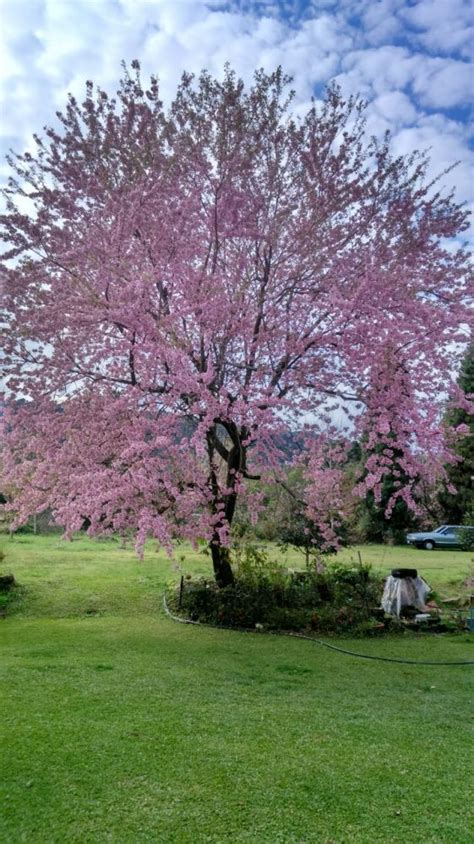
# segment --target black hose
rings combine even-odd
[[[370,660],[416,665],[449,666],[474,665],[474,660],[458,660],[454,661],[434,660],[415,660],[406,658],[386,657],[382,656],[365,654],[351,651],[312,637],[297,633],[293,633],[283,634],[271,634],[274,635],[280,635],[307,640],[327,648],[343,654],[359,658]],[[163,606],[166,614],[174,621],[181,623],[209,627],[216,629],[235,630],[235,628],[225,628],[207,624],[194,620],[180,617],[172,613],[167,604],[165,592],[163,595]],[[255,633],[256,631],[252,629],[238,630],[237,628],[236,632],[250,632]]]

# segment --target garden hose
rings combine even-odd
[[[474,665],[474,660],[456,660],[452,661],[440,660],[416,660],[407,658],[387,657],[356,652],[345,649],[329,643],[323,640],[297,633],[279,633],[277,634],[271,634],[306,640],[320,645],[334,651],[347,655],[363,659],[393,663],[397,663],[413,665],[448,666],[470,666]],[[196,620],[180,617],[171,612],[166,601],[166,592],[163,595],[163,604],[164,610],[168,617],[174,621],[185,624],[189,624],[217,629],[232,630],[236,628],[223,627],[219,627],[215,625],[206,624]],[[247,632],[256,633],[254,629],[247,628],[243,629],[238,629],[237,632]]]

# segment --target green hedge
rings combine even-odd
[[[358,565],[351,568],[340,565],[333,565],[321,571],[312,570],[290,573],[272,563],[265,565],[265,560],[260,559],[240,565],[234,585],[219,589],[214,582],[203,579],[184,582],[181,593],[175,592],[169,597],[173,607],[185,616],[201,622],[228,627],[253,628],[259,624],[268,629],[297,630],[310,630],[324,632],[351,632],[377,630],[380,620],[381,578],[373,573],[369,566]]]

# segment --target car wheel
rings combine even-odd
[[[435,545],[434,541],[430,540],[428,540],[424,542],[423,546],[425,550],[433,550],[435,547]]]

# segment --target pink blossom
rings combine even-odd
[[[414,478],[440,472],[448,454],[440,421],[441,400],[454,370],[467,321],[467,259],[464,250],[444,246],[466,228],[466,213],[447,196],[434,195],[424,180],[425,156],[392,157],[389,145],[365,138],[361,104],[330,88],[323,106],[309,110],[298,126],[288,118],[284,75],[258,73],[250,92],[228,71],[223,82],[185,76],[169,113],[163,110],[156,79],[144,94],[140,78],[126,74],[116,102],[90,87],[83,107],[71,98],[59,132],[49,129],[34,154],[13,157],[12,167],[20,181],[7,189],[8,207],[0,222],[9,245],[3,263],[7,331],[6,348],[8,399],[5,415],[4,483],[17,524],[48,506],[69,535],[88,519],[90,533],[135,531],[139,551],[150,534],[171,551],[174,536],[209,541],[217,578],[222,584],[232,578],[220,549],[228,543],[237,497],[255,494],[248,478],[270,479],[282,463],[278,439],[285,428],[312,428],[345,403],[356,426],[361,418],[353,408],[365,406],[369,420],[367,474],[356,491],[372,489],[377,497],[395,453],[404,452],[398,467],[408,480],[396,493],[412,507]],[[305,460],[309,489],[307,509],[329,544],[343,515],[342,451],[314,438]],[[28,216],[17,203],[26,190],[36,211]],[[252,498],[255,519],[260,503]]]

